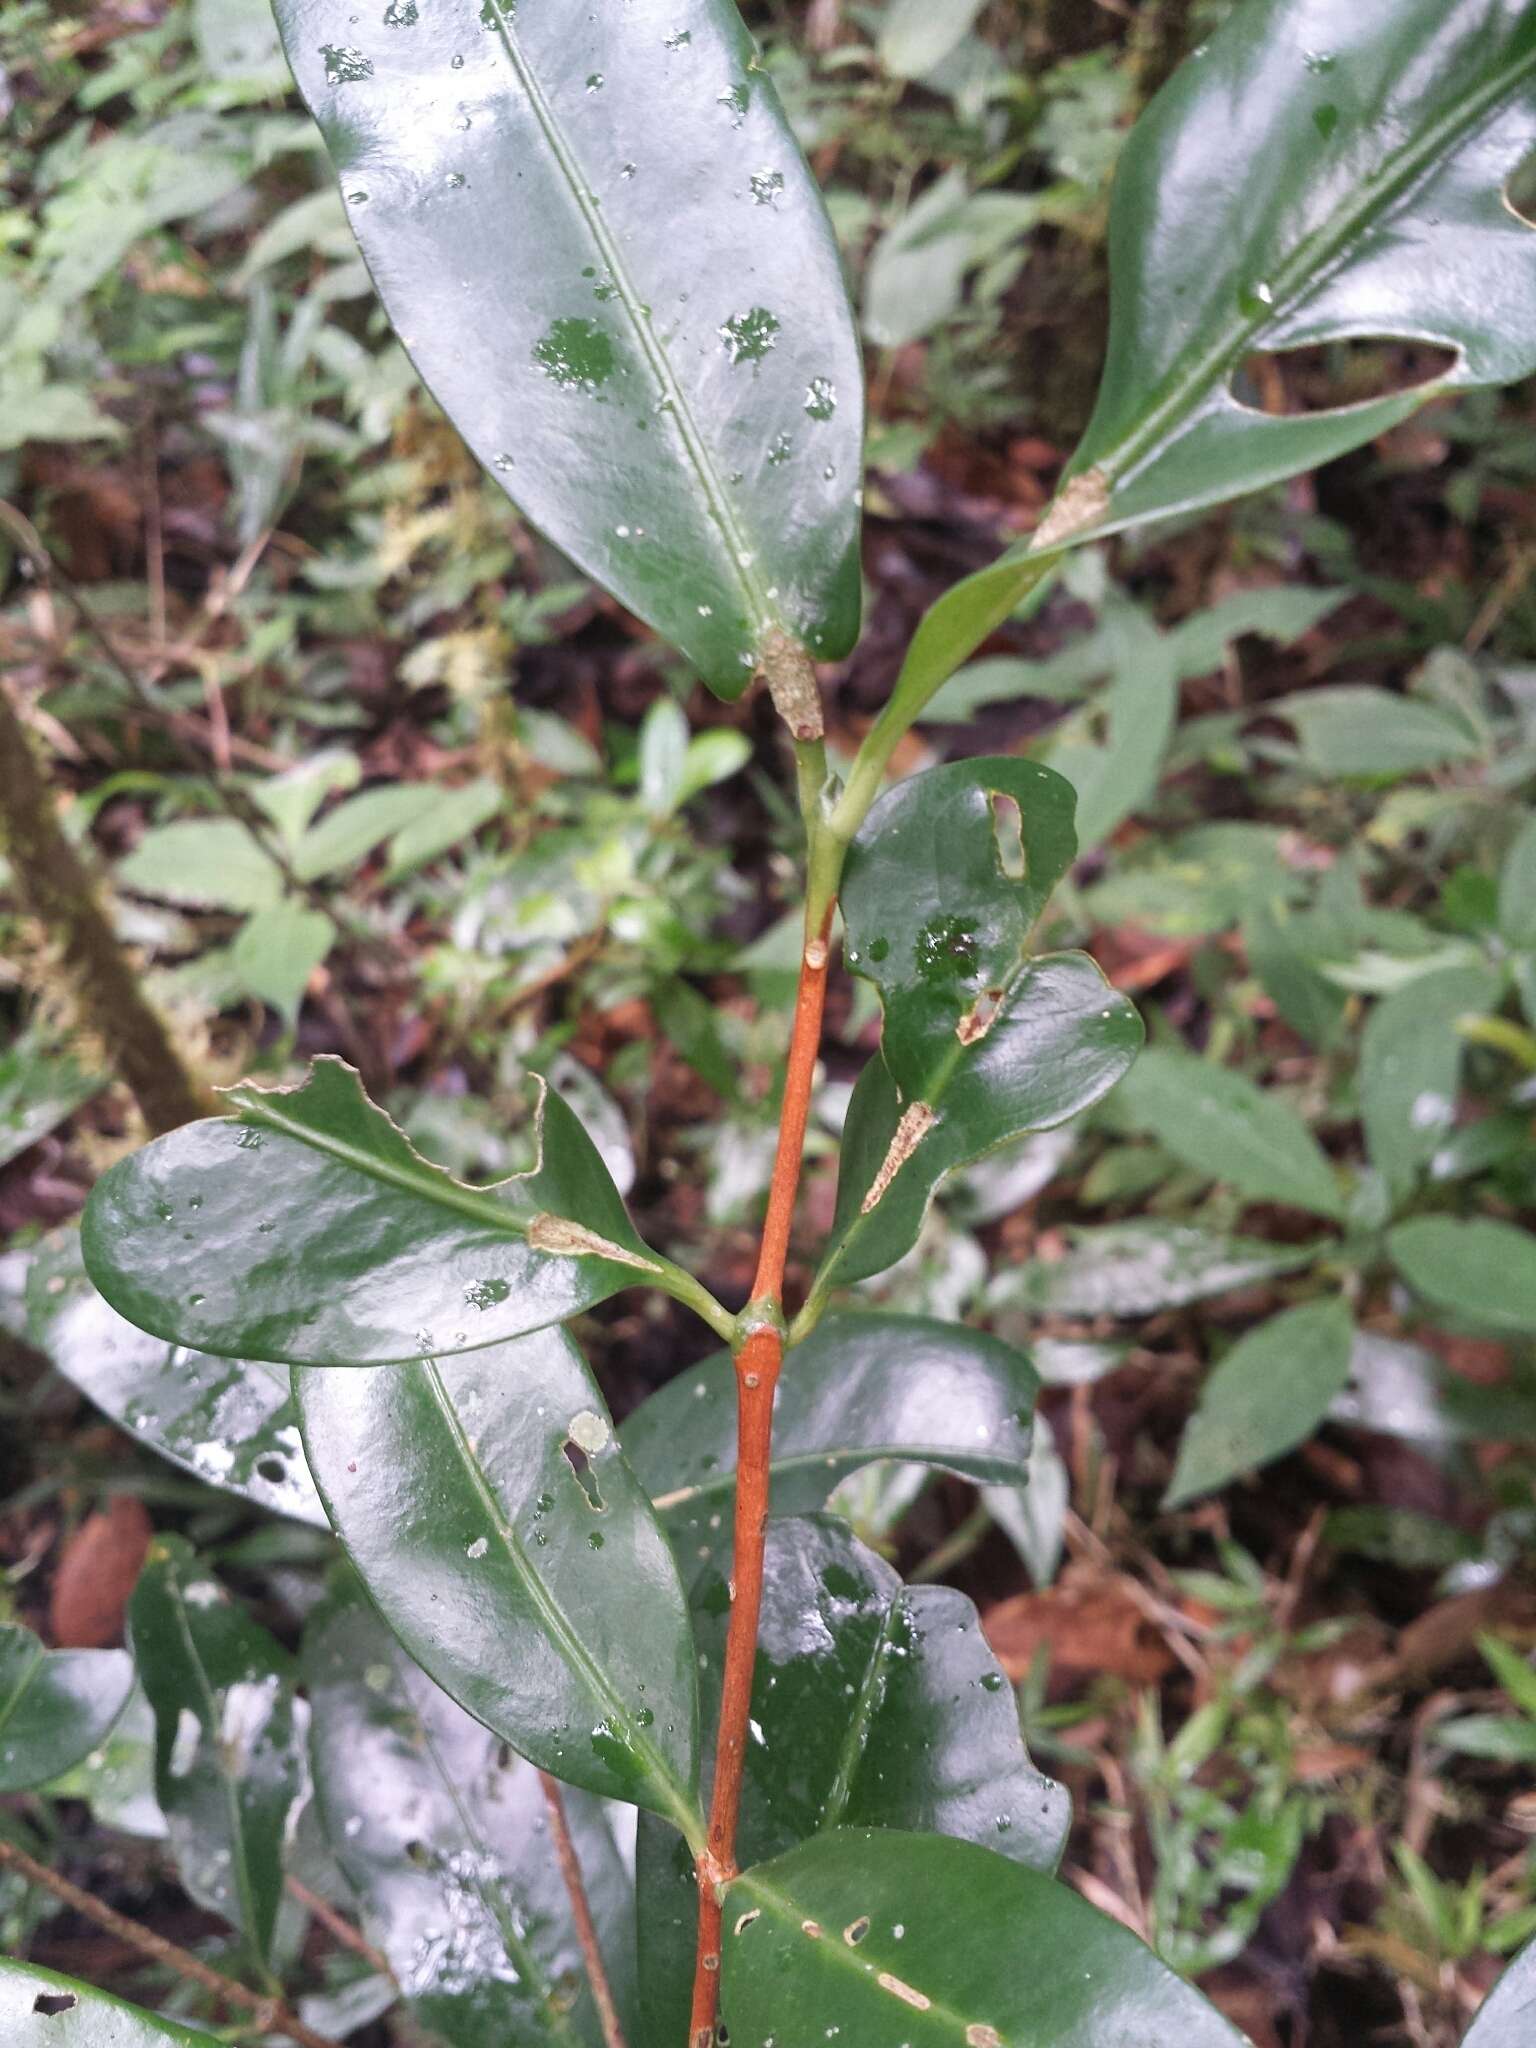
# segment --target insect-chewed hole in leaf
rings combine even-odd
[[[1516,165],[1505,182],[1503,196],[1507,209],[1528,225],[1536,227],[1536,150]]]
[[[567,1462],[590,1507],[597,1512],[605,1512],[605,1506],[598,1481],[587,1451],[572,1438],[567,1438],[562,1447]]]
[[[39,1993],[35,1999],[32,2010],[35,2015],[49,2018],[59,2016],[73,2009],[78,2001],[73,1993]]]
[[[1027,878],[1028,864],[1022,829],[1022,816],[1016,799],[1009,794],[995,791],[990,795],[995,843],[1000,871],[1007,879],[1022,880]]]
[[[863,1941],[870,1929],[870,1918],[865,1914],[851,1922],[843,1931],[843,1941],[850,1946],[856,1946]]]
[[[956,1036],[962,1045],[969,1046],[984,1038],[995,1021],[1001,1007],[1004,991],[996,987],[983,990],[956,1026]]]
[[[431,1866],[432,1860],[431,1852],[421,1840],[411,1839],[405,1845],[405,1856],[410,1862],[420,1868],[427,1868]]]
[[[280,1484],[287,1479],[287,1466],[282,1458],[274,1454],[267,1454],[257,1459],[255,1468],[258,1475],[271,1483]]]
[[[1320,414],[1393,396],[1440,380],[1454,368],[1459,358],[1456,349],[1421,340],[1386,336],[1347,338],[1316,345],[1248,355],[1232,378],[1232,396],[1247,409],[1273,416]]]

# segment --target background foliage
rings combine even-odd
[[[1526,387],[1442,399],[1311,479],[1082,553],[1035,619],[1006,629],[934,699],[899,768],[977,752],[1045,761],[1077,786],[1080,857],[1040,937],[1089,949],[1147,1017],[1152,1048],[1100,1108],[958,1174],[868,1301],[1029,1339],[1047,1392],[1025,1493],[884,1466],[845,1479],[841,1497],[872,1548],[971,1595],[1021,1703],[1032,1753],[1075,1792],[1067,1877],[1203,1985],[1257,2043],[1448,2043],[1536,1916],[1530,1804],[1535,1263],[1530,1117],[1536,1078],[1536,566],[1528,498],[1536,420]],[[768,1167],[794,962],[792,816],[763,704],[725,705],[524,526],[425,400],[376,306],[314,129],[291,95],[263,0],[57,8],[16,0],[0,23],[11,149],[0,258],[0,479],[59,564],[41,577],[16,529],[0,532],[2,656],[151,985],[208,1073],[283,1079],[299,1055],[342,1053],[428,1156],[473,1179],[515,1172],[525,1069],[557,1072],[651,1241],[739,1301]],[[328,1573],[332,1554],[280,1381],[209,1382],[182,1408],[147,1339],[125,1356],[84,1306],[69,1225],[87,1185],[138,1135],[69,1010],[46,936],[8,914],[1,1117],[5,1612],[64,1651],[117,1644],[132,1583],[134,1636],[202,1616],[181,1687],[226,1656],[261,1676],[273,1760],[237,1812],[154,1735],[180,1707],[136,1700],[102,1746],[128,1667],[100,1665],[49,1789],[8,1799],[0,1828],[179,1939],[297,1981],[327,2031],[405,2041],[386,1978],[306,1919],[270,1853],[296,1803],[298,1722],[325,1702],[379,1742],[423,1704]],[[1102,344],[1107,184],[1129,121],[1223,6],[936,8],[752,10],[772,73],[825,190],[856,290],[871,382],[865,640],[829,677],[834,753],[852,752],[925,605],[1032,524],[1087,417]],[[1284,418],[1400,389],[1439,367],[1428,350],[1353,343],[1248,359],[1246,392]],[[397,1976],[432,1911],[406,1841],[362,1839],[339,1874],[299,1826],[290,1874],[323,1896],[367,1901]],[[616,1413],[698,1360],[705,1339],[665,1301],[597,1303],[583,1333]],[[156,2003],[166,1987],[1,1874],[4,1945]],[[830,1146],[878,1019],[868,981],[838,982],[813,1136],[812,1216],[833,1222]],[[288,1512],[274,1523],[210,1488],[231,1403],[245,1404],[250,1484]],[[488,1816],[485,1864],[537,1903],[551,1872],[515,1862],[522,1812]],[[465,1953],[489,1937],[473,1885],[458,1893]],[[599,1866],[621,1864],[597,1807],[579,1819]],[[291,1651],[317,1609],[316,1662],[301,1693]]]

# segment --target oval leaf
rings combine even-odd
[[[897,1261],[916,1241],[933,1191],[942,1176],[1012,1138],[1064,1122],[1103,1096],[1127,1071],[1142,1041],[1142,1023],[1133,1005],[1109,985],[1096,963],[1085,954],[1058,954],[1025,963],[1013,977],[983,1036],[943,1057],[930,1074],[927,1093],[904,1101],[881,1055],[871,1058],[855,1087],[844,1129],[834,1224],[815,1292],[866,1277]]]
[[[287,1370],[261,1362],[219,1358],[153,1337],[126,1321],[92,1287],[82,1268],[78,1233],[71,1229],[44,1243],[33,1257],[27,1273],[28,1335],[59,1371],[135,1438],[206,1483],[318,1528],[329,1527],[304,1459]]]
[[[982,1481],[1021,1485],[1027,1472],[1031,1416],[1040,1381],[1025,1354],[981,1332],[925,1318],[853,1313],[832,1315],[785,1354],[774,1407],[772,1501],[775,1514],[796,1515],[820,1508],[844,1475],[878,1458],[931,1463]],[[621,1437],[637,1476],[662,1514],[690,1578],[701,1547],[719,1553],[719,1520],[731,1514],[736,1467],[736,1391],[733,1361],[724,1352],[677,1376],[626,1420]]]
[[[1277,1202],[1337,1219],[1344,1206],[1331,1164],[1294,1109],[1241,1073],[1188,1053],[1154,1047],[1138,1058],[1116,1102],[1133,1127],[1152,1132],[1163,1146],[1198,1172],[1228,1183],[1251,1200]]]
[[[904,1099],[926,1099],[935,1077],[980,1039],[1023,967],[1032,928],[1076,854],[1071,783],[1037,763],[1005,757],[953,763],[903,780],[879,799],[850,846],[841,888],[846,964],[878,987],[885,1015],[881,1054]]]
[[[305,1744],[307,1709],[295,1698],[293,1659],[212,1578],[183,1538],[161,1535],[154,1542],[130,1604],[129,1622],[140,1679],[155,1716],[157,1792],[183,1884],[194,1899],[241,1930],[259,1962],[269,1959],[282,1897],[284,1850],[298,1810],[308,1795]]]
[[[343,1587],[323,1604],[305,1631],[304,1670],[313,1710],[312,1755],[317,1803],[332,1851],[359,1903],[367,1933],[386,1956],[421,2024],[457,2048],[537,2048],[546,2043],[598,2045],[601,2041],[536,1773],[431,1683],[385,1630],[358,1591]],[[600,1808],[578,1793],[564,1801],[616,2001],[628,2005],[634,1900]]]
[[[1536,1236],[1507,1223],[1489,1219],[1460,1221],[1444,1217],[1425,1217],[1401,1224],[1389,1233],[1388,1246],[1397,1269],[1411,1287],[1439,1309],[1479,1326],[1523,1336],[1536,1329]]]
[[[1110,224],[1111,320],[1105,378],[1060,511],[1075,532],[1103,531],[1232,496],[1324,462],[1386,431],[1436,390],[1516,382],[1536,365],[1536,234],[1506,200],[1506,183],[1536,142],[1536,27],[1529,5],[1493,0],[1246,0],[1156,97],[1133,131],[1117,169]],[[1246,354],[1382,335],[1445,345],[1457,360],[1435,383],[1318,414],[1266,415],[1236,397],[1232,382]]]
[[[86,1269],[113,1307],[146,1332],[220,1355],[304,1364],[362,1365],[395,1362],[485,1345],[570,1316],[642,1276],[661,1277],[664,1267],[638,1239],[602,1159],[574,1114],[552,1088],[538,1082],[531,1134],[538,1162],[532,1171],[484,1189],[471,1188],[422,1158],[392,1121],[367,1098],[353,1069],[325,1056],[298,1089],[262,1090],[248,1083],[228,1092],[237,1115],[185,1125],[112,1167],[92,1192],[81,1231]]]
[[[1500,981],[1490,968],[1479,967],[1444,969],[1419,976],[1375,1005],[1362,1033],[1359,1072],[1360,1105],[1370,1159],[1383,1175],[1394,1201],[1404,1200],[1454,1125],[1465,1041],[1458,1031],[1459,1020],[1497,1005]]]
[[[1126,1929],[1047,1876],[973,1844],[940,1837],[847,1827],[742,1873],[727,1892],[722,1977],[723,2014],[734,2039],[823,2040],[831,2026],[852,2043],[906,2043],[912,2048],[1130,2048],[1131,2043],[1179,2043],[1181,2048],[1242,2048],[1242,2036]]]
[[[862,372],[835,245],[819,196],[753,45],[729,0],[642,0],[579,11],[513,8],[512,0],[443,0],[359,12],[345,0],[279,0],[276,10],[295,77],[327,140],[351,219],[391,319],[426,382],[481,461],[562,550],[684,651],[721,696],[736,697],[751,678],[767,631],[781,627],[824,659],[846,652],[857,629]]]
[[[1203,1386],[1198,1406],[1185,1431],[1165,1505],[1174,1506],[1221,1487],[1235,1477],[1273,1460],[1305,1440],[1323,1419],[1349,1379],[1354,1332],[1349,1310],[1338,1300],[1306,1303],[1269,1319],[1232,1347]]]
[[[21,1961],[0,1958],[0,2032],[9,2048],[216,2048],[215,2038],[144,2011],[82,1982]]]
[[[1034,1769],[1024,1745],[1015,1697],[985,1641],[972,1602],[949,1587],[904,1587],[897,1573],[829,1516],[770,1522],[764,1599],[737,1848],[738,1860],[751,1865],[844,1823],[935,1832],[986,1845],[1037,1870],[1054,1870],[1065,1842],[1072,1809],[1067,1791]],[[686,1852],[676,1838],[642,1824],[639,1855],[641,1979],[650,2039],[679,2040],[686,2035],[696,1899]],[[728,1603],[724,1555],[696,1591],[696,1616],[711,1707],[718,1697]]]
[[[46,1784],[80,1762],[103,1742],[125,1708],[134,1686],[132,1659],[122,1650],[50,1650],[25,1626],[0,1626],[0,1793],[13,1793]]]
[[[412,1655],[455,1700],[539,1767],[594,1792],[654,1808],[692,1834],[697,1832],[695,1664],[684,1598],[672,1554],[613,1434],[597,1385],[567,1334],[553,1329],[512,1344],[380,1373],[299,1372],[294,1375],[308,1460],[334,1526],[379,1610]]]

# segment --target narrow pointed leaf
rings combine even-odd
[[[1462,2048],[1525,2048],[1536,2029],[1536,1940],[1523,1947],[1508,1965],[1478,2013],[1462,2044]]]
[[[1335,1219],[1342,1215],[1343,1201],[1330,1163],[1297,1112],[1239,1072],[1188,1053],[1156,1048],[1140,1055],[1116,1101],[1134,1127],[1152,1132],[1166,1149],[1201,1173],[1230,1184],[1252,1200],[1279,1202]]]
[[[307,1457],[332,1521],[375,1604],[413,1657],[460,1704],[539,1767],[589,1790],[653,1808],[689,1828],[695,1823],[696,1704],[693,1653],[684,1597],[671,1551],[613,1433],[597,1385],[568,1335],[553,1329],[504,1346],[377,1373],[298,1372],[294,1375]]]
[[[823,2041],[832,2026],[850,2043],[905,2043],[917,2048],[1152,2048],[1243,2048],[1238,2032],[1122,1925],[1092,1908],[1070,1887],[976,1845],[939,1837],[846,1827],[744,1872],[727,1892],[722,1970],[723,2016],[735,2040]]]
[[[562,550],[683,650],[720,695],[736,697],[751,678],[766,629],[779,625],[826,659],[847,651],[857,627],[861,368],[835,244],[817,192],[768,78],[731,0],[647,0],[570,12],[513,7],[509,0],[442,0],[359,12],[345,0],[280,0],[276,9],[295,76],[326,137],[352,222],[392,321],[430,388],[483,464]]]
[[[490,1188],[470,1188],[422,1158],[388,1117],[368,1100],[353,1069],[326,1056],[298,1089],[262,1090],[248,1083],[228,1092],[236,1115],[174,1130],[110,1169],[93,1190],[81,1232],[87,1270],[113,1307],[146,1332],[220,1355],[305,1364],[376,1365],[482,1346],[567,1317],[662,1267],[638,1239],[600,1155],[560,1095],[540,1081],[532,1117],[535,1169]]]
[[[355,1588],[343,1587],[327,1599],[306,1630],[303,1667],[313,1709],[312,1754],[316,1795],[326,1836],[360,1907],[365,1931],[386,1956],[422,2026],[458,2048],[600,2048],[601,2041],[536,1773],[437,1688],[399,1647]],[[565,1803],[606,1965],[622,2015],[627,2017],[634,1942],[632,1894],[600,1807],[580,1793],[567,1793]]]
[[[27,1275],[28,1337],[91,1401],[139,1441],[206,1483],[321,1529],[329,1526],[305,1463],[287,1369],[265,1363],[215,1357],[151,1336],[122,1318],[96,1291],[82,1271],[78,1233],[70,1229],[45,1242],[33,1258]]]
[[[216,2048],[215,2037],[149,2013],[80,1981],[22,1961],[0,1957],[0,2034],[9,2048]]]
[[[131,1658],[119,1650],[50,1650],[25,1626],[0,1626],[0,1793],[13,1793],[46,1784],[81,1761],[106,1738],[127,1704],[135,1683]]]
[[[1084,954],[1056,954],[1025,963],[1013,977],[985,1036],[936,1064],[924,1095],[904,1101],[882,1057],[871,1058],[855,1087],[844,1129],[834,1224],[816,1287],[849,1284],[896,1262],[916,1241],[933,1191],[944,1175],[1011,1139],[1064,1122],[1102,1097],[1130,1067],[1142,1040],[1142,1025],[1133,1004],[1111,987],[1094,961]]]
[[[1173,1506],[1218,1489],[1234,1478],[1274,1459],[1310,1437],[1348,1382],[1354,1336],[1352,1317],[1341,1300],[1309,1302],[1266,1320],[1232,1347],[1202,1388],[1199,1404],[1185,1431],[1166,1504]]]
[[[1034,1260],[997,1276],[988,1292],[989,1305],[1087,1317],[1136,1317],[1206,1299],[1306,1266],[1318,1256],[1322,1243],[1286,1247],[1258,1239],[1231,1237],[1192,1226],[1145,1219],[1072,1231],[1059,1258]]]
[[[772,1496],[775,1514],[794,1515],[820,1508],[844,1475],[880,1457],[935,1464],[981,1481],[1023,1484],[1038,1377],[1025,1354],[981,1332],[925,1318],[877,1314],[833,1314],[785,1354],[774,1410]],[[736,1373],[724,1352],[683,1373],[643,1404],[625,1423],[621,1436],[637,1477],[650,1494],[691,1579],[702,1549],[719,1556],[721,1517],[728,1523],[736,1484]]]
[[[1067,1792],[1033,1767],[1023,1742],[1016,1699],[985,1641],[972,1602],[949,1587],[903,1587],[898,1575],[831,1516],[771,1521],[763,1609],[737,1852],[742,1864],[756,1863],[843,1824],[931,1831],[984,1845],[1036,1870],[1054,1870],[1064,1845],[1072,1806]],[[643,1826],[639,1851],[641,1976],[650,2039],[685,2038],[695,1896],[685,1850],[661,1830]],[[717,1694],[727,1612],[726,1555],[694,1594],[711,1707]]]
[[[1458,1220],[1447,1217],[1422,1217],[1399,1225],[1389,1233],[1388,1246],[1393,1262],[1411,1288],[1438,1309],[1480,1326],[1526,1337],[1536,1326],[1536,1236],[1511,1224],[1489,1219]]]
[[[1101,531],[1228,497],[1319,464],[1386,431],[1436,390],[1515,382],[1536,367],[1536,233],[1506,201],[1506,183],[1536,142],[1536,12],[1523,0],[1245,0],[1147,108],[1119,161],[1110,219],[1111,329],[1099,404],[1074,461],[1079,531]],[[1457,359],[1435,383],[1318,414],[1266,415],[1236,397],[1232,380],[1248,353],[1383,335],[1444,345]]]
[[[308,1711],[295,1695],[295,1670],[289,1654],[211,1577],[183,1538],[160,1535],[151,1550],[130,1604],[129,1622],[140,1679],[155,1716],[156,1788],[183,1883],[194,1899],[241,1930],[259,1962],[269,1960],[283,1890],[283,1857],[290,1829],[309,1789],[304,1753]]]
[[[1492,969],[1476,966],[1441,970],[1422,975],[1375,1004],[1361,1037],[1359,1076],[1360,1105],[1371,1162],[1381,1171],[1395,1200],[1405,1199],[1454,1124],[1462,1061],[1467,1046],[1457,1027],[1462,1016],[1474,1016],[1498,1004],[1500,984]]]

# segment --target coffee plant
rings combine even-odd
[[[1068,1800],[1026,1755],[1013,1697],[961,1594],[903,1582],[826,1507],[844,1475],[889,1457],[1017,1487],[1027,1476],[1036,1375],[1024,1351],[960,1325],[847,1307],[848,1290],[906,1255],[946,1174],[1097,1104],[1133,1066],[1142,1025],[1085,953],[1037,953],[1030,936],[1079,851],[1071,780],[1017,757],[957,761],[884,787],[900,740],[993,629],[1037,603],[1079,543],[1256,490],[1377,437],[1434,392],[1508,383],[1536,370],[1536,247],[1511,183],[1536,145],[1536,5],[1494,0],[1242,0],[1147,108],[1119,161],[1111,218],[1112,322],[1098,408],[1035,534],[932,606],[856,759],[829,765],[815,664],[846,655],[858,635],[863,373],[834,243],[810,172],[731,0],[613,0],[589,10],[520,0],[276,0],[283,37],[389,319],[445,413],[525,515],[730,700],[764,677],[792,748],[804,830],[805,922],[773,1177],[750,1300],[738,1314],[638,1235],[601,1153],[557,1084],[534,1082],[523,1109],[521,1172],[475,1187],[429,1162],[334,1058],[294,1088],[233,1087],[225,1116],[173,1127],[98,1183],[73,1264],[34,1274],[58,1357],[90,1355],[97,1398],[200,1477],[337,1538],[346,1557],[294,1660],[172,1537],[157,1540],[131,1605],[132,1652],[47,1652],[21,1628],[0,1636],[0,1790],[54,1783],[113,1736],[144,1751],[187,1890],[239,1930],[257,2023],[304,2043],[317,2034],[281,2002],[287,1879],[297,1867],[344,1877],[386,1978],[449,2048],[640,2041],[648,2048],[1116,2048],[1237,2043],[1235,2028],[1129,1932],[1055,1879]],[[1344,1198],[1308,1133],[1238,1078],[1158,1050],[1129,1083],[1127,1115],[1182,1158],[1337,1223]],[[883,1035],[848,1104],[834,1217],[804,1302],[786,1303],[783,1280],[833,945],[879,998]],[[700,1317],[724,1347],[615,1427],[568,1324],[621,1289],[656,1288]],[[1231,1355],[1251,1464],[1286,1436],[1286,1407],[1343,1383],[1351,1325],[1327,1295],[1289,1310]],[[1389,336],[1442,351],[1433,381],[1311,414],[1263,413],[1243,396],[1252,357]],[[1487,1003],[1486,968],[1388,1009],[1365,1056],[1409,1063],[1367,1136],[1390,1195],[1410,1188],[1426,1153],[1413,1105],[1444,1080],[1434,1017]],[[0,1964],[4,2040],[21,2048],[161,2048],[210,2038],[35,1968]],[[1536,1258],[1513,1227],[1422,1216],[1396,1226],[1392,1255],[1430,1299],[1490,1291],[1536,1314]],[[1468,2048],[1529,2042],[1536,1955],[1524,1952],[1470,2028]],[[1234,1466],[1219,1374],[1175,1480],[1184,1498]],[[638,1810],[633,1864],[616,1847],[611,1802]]]

